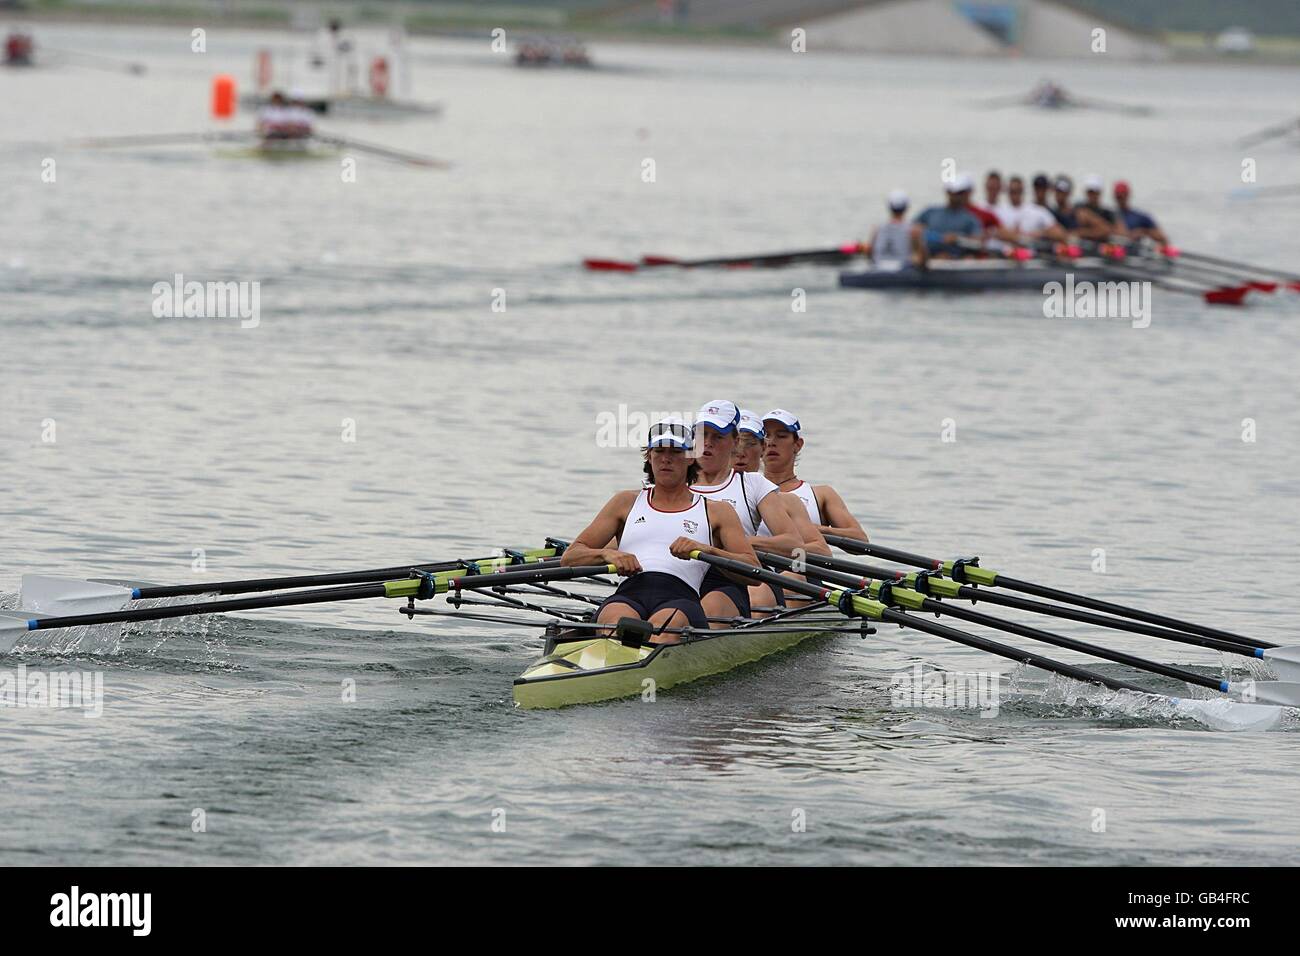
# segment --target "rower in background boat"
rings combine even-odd
[[[1104,183],[1100,176],[1091,175],[1084,182],[1085,202],[1077,208],[1078,227],[1077,234],[1084,239],[1105,242],[1113,236],[1127,237],[1127,228],[1116,213],[1102,205]]]
[[[1051,190],[1052,183],[1048,176],[1044,173],[1039,173],[1034,176],[1031,183],[1034,196],[1033,202],[1045,209],[1049,209],[1049,194]]]
[[[1007,184],[1007,199],[996,207],[995,212],[999,221],[997,236],[1006,241],[1022,244],[1028,244],[1040,239],[1066,240],[1066,233],[1049,210],[1025,199],[1025,183],[1020,175],[1012,175]]]
[[[811,521],[822,535],[828,534],[868,541],[867,533],[849,510],[840,496],[830,484],[813,485],[797,477],[795,468],[799,454],[804,446],[800,421],[790,412],[783,409],[774,409],[763,416],[762,423],[765,434],[763,467],[765,476],[784,492],[792,494],[801,501]]]
[[[788,512],[781,493],[775,484],[759,473],[736,470],[734,462],[741,412],[733,402],[714,399],[697,412],[693,441],[698,474],[690,489],[711,501],[727,503],[736,511],[751,547],[793,557],[804,544],[804,539]],[[772,609],[785,603],[768,583],[737,582],[711,566],[700,587],[701,602],[708,617],[720,628],[728,618],[765,616],[756,609]]]
[[[259,110],[256,125],[257,132],[263,140],[305,140],[314,133],[314,114],[303,103],[300,95],[295,103],[278,90],[273,92],[267,104]]]
[[[909,198],[905,192],[895,189],[888,194],[887,200],[890,216],[888,221],[874,229],[868,241],[863,247],[863,252],[880,268],[899,269],[918,261],[922,255],[920,248],[921,230],[906,221],[906,214],[909,207]]]
[[[1148,238],[1162,245],[1168,245],[1168,237],[1151,216],[1130,206],[1131,188],[1127,181],[1116,181],[1112,190],[1117,207],[1116,214],[1132,238]]]
[[[1000,173],[996,170],[990,170],[986,175],[984,182],[985,201],[981,204],[974,202],[970,203],[970,210],[980,221],[981,226],[986,234],[996,233],[1000,226],[1000,221],[997,215],[996,210],[999,204],[1002,190],[1002,179]]]
[[[983,231],[981,223],[970,207],[970,200],[973,184],[970,175],[962,173],[946,184],[947,205],[929,207],[916,217],[915,222],[923,228],[920,249],[922,257],[921,266],[931,257],[946,258],[956,258],[968,254],[968,249],[963,247],[962,240],[979,241]]]
[[[657,628],[709,628],[709,620],[701,603],[700,589],[710,566],[688,556],[696,550],[759,566],[735,509],[718,503],[710,507],[709,499],[690,489],[700,470],[689,454],[693,446],[692,428],[677,419],[666,419],[650,427],[643,456],[647,487],[617,492],[566,549],[561,562],[564,566],[612,564],[626,580],[598,607],[596,621],[614,627],[621,618],[632,616],[649,622]],[[675,643],[679,639],[672,633],[661,633],[652,638],[652,642]],[[750,580],[739,576],[734,579],[747,586]],[[618,546],[607,547],[612,538]]]

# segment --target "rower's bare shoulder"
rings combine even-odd
[[[630,509],[640,494],[641,489],[629,489],[616,492],[610,499],[605,506],[608,511],[620,510],[624,513]]]

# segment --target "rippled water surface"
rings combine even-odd
[[[225,69],[243,80],[254,47],[286,36],[214,32],[204,57],[172,30],[45,28],[45,43],[147,58],[147,79],[68,69],[0,74],[4,217],[0,229],[0,590],[11,607],[24,571],[178,582],[468,557],[577,532],[612,491],[637,482],[637,452],[597,445],[599,415],[691,409],[716,396],[797,410],[807,429],[801,473],[834,483],[880,542],[946,556],[973,553],[1013,574],[1165,610],[1283,644],[1297,639],[1289,577],[1300,531],[1300,425],[1295,412],[1300,296],[1257,297],[1236,311],[1157,291],[1150,329],[1113,321],[1045,320],[1038,295],[888,296],[837,289],[835,269],[590,275],[577,266],[583,256],[704,255],[818,247],[864,236],[886,191],[900,185],[928,204],[945,158],[965,168],[1123,176],[1183,247],[1296,268],[1296,203],[1231,201],[1243,158],[1234,138],[1294,113],[1294,74],[1267,70],[861,59],[757,50],[595,45],[604,72],[521,73],[472,42],[415,41],[415,95],[446,104],[441,119],[335,125],[347,135],[447,158],[454,168],[439,173],[359,159],[357,182],[341,182],[337,162],[262,164],[195,146],[107,151],[60,146],[75,137],[204,129],[209,76]],[[1296,718],[1267,734],[1222,734],[914,632],[830,637],[728,676],[635,702],[534,714],[513,709],[509,684],[541,645],[534,631],[397,613],[393,602],[371,601],[115,628],[25,643],[0,668],[92,668],[104,674],[105,715],[0,709],[0,858],[9,863],[1292,863],[1299,829]],[[950,670],[1004,669],[1011,692],[999,715],[893,707],[889,679],[918,660]],[[151,287],[175,276],[261,281],[261,324],[153,317]],[[1085,95],[1151,103],[1152,118],[978,110],[976,100],[1026,89],[1048,71]],[[1115,646],[1219,674],[1227,661],[1199,649],[1101,634]],[[1295,144],[1279,142],[1254,151],[1262,183],[1295,180]],[[1101,670],[1177,694],[1187,688],[1105,664]],[[657,182],[641,181],[643,159],[655,159]]]

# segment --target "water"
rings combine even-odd
[[[38,42],[148,59],[147,79],[70,69],[6,74],[0,108],[7,147],[0,249],[2,516],[0,583],[10,607],[23,571],[184,582],[472,556],[577,532],[613,490],[636,483],[637,452],[597,446],[599,415],[693,408],[714,396],[797,410],[808,432],[801,473],[833,482],[879,541],[945,556],[974,552],[1008,573],[1177,613],[1283,644],[1296,640],[1286,576],[1300,523],[1294,372],[1296,298],[1258,298],[1236,311],[1157,291],[1151,325],[1043,318],[1039,296],[884,296],[836,289],[834,269],[807,267],[767,273],[584,274],[582,256],[705,255],[816,247],[865,236],[891,187],[931,202],[941,164],[1124,177],[1181,246],[1295,268],[1295,203],[1230,202],[1243,158],[1233,139],[1293,113],[1286,72],[1252,68],[923,61],[599,44],[592,51],[611,71],[524,74],[470,42],[417,40],[414,96],[447,104],[441,120],[333,124],[348,135],[453,161],[443,174],[360,159],[356,183],[341,183],[336,162],[264,164],[223,158],[204,147],[94,151],[51,145],[84,136],[206,129],[207,81],[222,69],[245,78],[253,48],[286,36],[212,32],[207,55],[190,54],[172,30],[42,27]],[[407,622],[390,602],[360,602],[28,640],[3,666],[102,671],[105,714],[4,710],[0,858],[9,863],[1148,863],[1291,863],[1300,815],[1281,795],[1296,787],[1294,714],[1278,732],[1232,736],[1065,685],[938,639],[887,629],[865,641],[843,636],[658,699],[539,714],[514,710],[509,684],[541,645],[533,632],[436,618]],[[892,707],[889,678],[919,660],[951,670],[1003,669],[1015,690],[999,715]],[[261,281],[261,323],[153,318],[152,286],[174,277]],[[979,110],[976,101],[1027,88],[1048,72],[1079,94],[1156,106],[1153,118]],[[1218,674],[1228,662],[1202,650],[1061,627],[1055,629]],[[1295,178],[1293,145],[1254,149],[1262,186]],[[1179,694],[1186,688],[1105,664],[1099,669]],[[56,159],[57,183],[40,182],[41,159]],[[1241,442],[1243,418],[1257,422],[1258,441]],[[807,312],[791,312],[794,288],[808,293]],[[644,158],[655,159],[657,183],[640,180]]]

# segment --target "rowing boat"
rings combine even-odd
[[[834,632],[843,621],[816,614],[817,605],[722,629],[683,633],[678,644],[640,643],[634,634],[617,637],[591,637],[580,631],[549,634],[543,656],[528,666],[514,682],[513,697],[519,707],[532,709],[553,708],[631,697],[720,674],[796,646],[812,638]]]
[[[1074,283],[1124,281],[1133,279],[1133,269],[1117,270],[1098,258],[1084,258],[1071,263],[1055,263],[1038,260],[1020,262],[1004,260],[967,259],[931,260],[927,268],[906,267],[893,269],[878,267],[856,272],[841,272],[839,282],[841,287],[885,290],[929,290],[952,291],[1027,290],[1041,291],[1048,282],[1065,283],[1070,275]],[[1153,278],[1166,278],[1172,270],[1172,266],[1159,266],[1151,270]]]
[[[245,147],[217,150],[218,156],[229,159],[250,159],[265,160],[274,162],[329,159],[337,157],[340,151],[335,147],[323,147],[316,145],[308,138],[300,139],[264,140]]]
[[[924,570],[912,573],[838,558],[808,555],[818,581],[782,574],[796,569],[791,558],[759,551],[765,568],[706,552],[693,551],[690,556],[729,573],[764,582],[810,600],[762,619],[729,621],[722,629],[659,628],[633,618],[595,624],[593,614],[614,587],[615,564],[563,565],[556,556],[568,543],[548,538],[546,549],[506,551],[504,557],[417,564],[403,577],[390,578],[396,567],[174,586],[116,585],[46,577],[32,583],[31,602],[55,611],[64,607],[90,613],[48,614],[31,607],[0,612],[0,654],[13,650],[20,639],[36,632],[358,600],[405,600],[397,610],[409,618],[424,614],[499,625],[545,630],[545,652],[514,681],[514,700],[523,708],[552,708],[642,695],[718,674],[827,634],[871,635],[878,624],[896,625],[1078,681],[1133,695],[1133,707],[1153,706],[1162,718],[1191,718],[1216,729],[1263,730],[1279,725],[1284,708],[1300,708],[1300,646],[1280,646],[1224,630],[1011,577],[967,557],[948,561],[829,534],[826,542],[846,551]],[[1218,669],[1209,674],[995,616],[973,606],[980,603],[1223,652],[1271,667],[1283,680],[1239,679]],[[1108,661],[1212,694],[1208,697],[1178,696],[941,622],[938,616]],[[238,597],[141,608],[145,599],[213,591]],[[429,607],[425,602],[442,595],[450,607]]]

